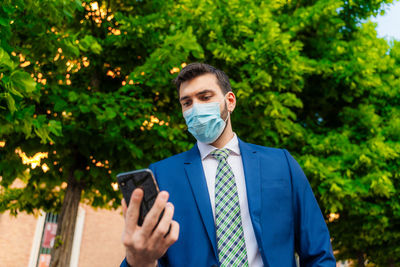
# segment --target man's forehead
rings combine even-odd
[[[202,75],[188,81],[183,82],[180,87],[180,96],[182,97],[186,95],[189,95],[196,94],[202,91],[206,90],[216,92],[221,91],[221,90],[216,77],[215,75],[211,73],[207,73],[207,74]]]

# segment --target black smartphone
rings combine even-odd
[[[138,225],[141,226],[146,215],[150,210],[154,203],[157,196],[159,192],[159,189],[152,172],[150,169],[142,169],[118,174],[117,177],[120,189],[127,204],[129,206],[130,199],[133,191],[137,188],[141,188],[144,192],[144,195],[141,204],[139,217],[138,221]],[[162,213],[160,217],[161,219]]]

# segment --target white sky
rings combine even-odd
[[[371,19],[373,22],[377,22],[378,25],[376,29],[377,29],[378,37],[382,37],[388,40],[395,39],[399,41],[400,41],[400,1],[393,0],[393,4],[391,4],[387,5],[385,9],[386,11],[384,15],[382,16],[377,16],[376,18],[372,17]]]

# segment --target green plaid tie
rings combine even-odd
[[[217,243],[219,258],[221,266],[248,266],[247,256],[244,236],[241,218],[239,201],[235,179],[233,172],[227,161],[229,154],[229,149],[217,149],[211,152],[211,155],[218,160],[218,164],[215,185],[215,207]]]

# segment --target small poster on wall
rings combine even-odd
[[[49,254],[40,254],[39,259],[39,266],[37,267],[49,267],[50,265],[51,255]]]
[[[42,247],[45,248],[51,248],[53,247],[56,234],[57,230],[57,223],[47,222],[45,226],[44,234],[42,243]]]

